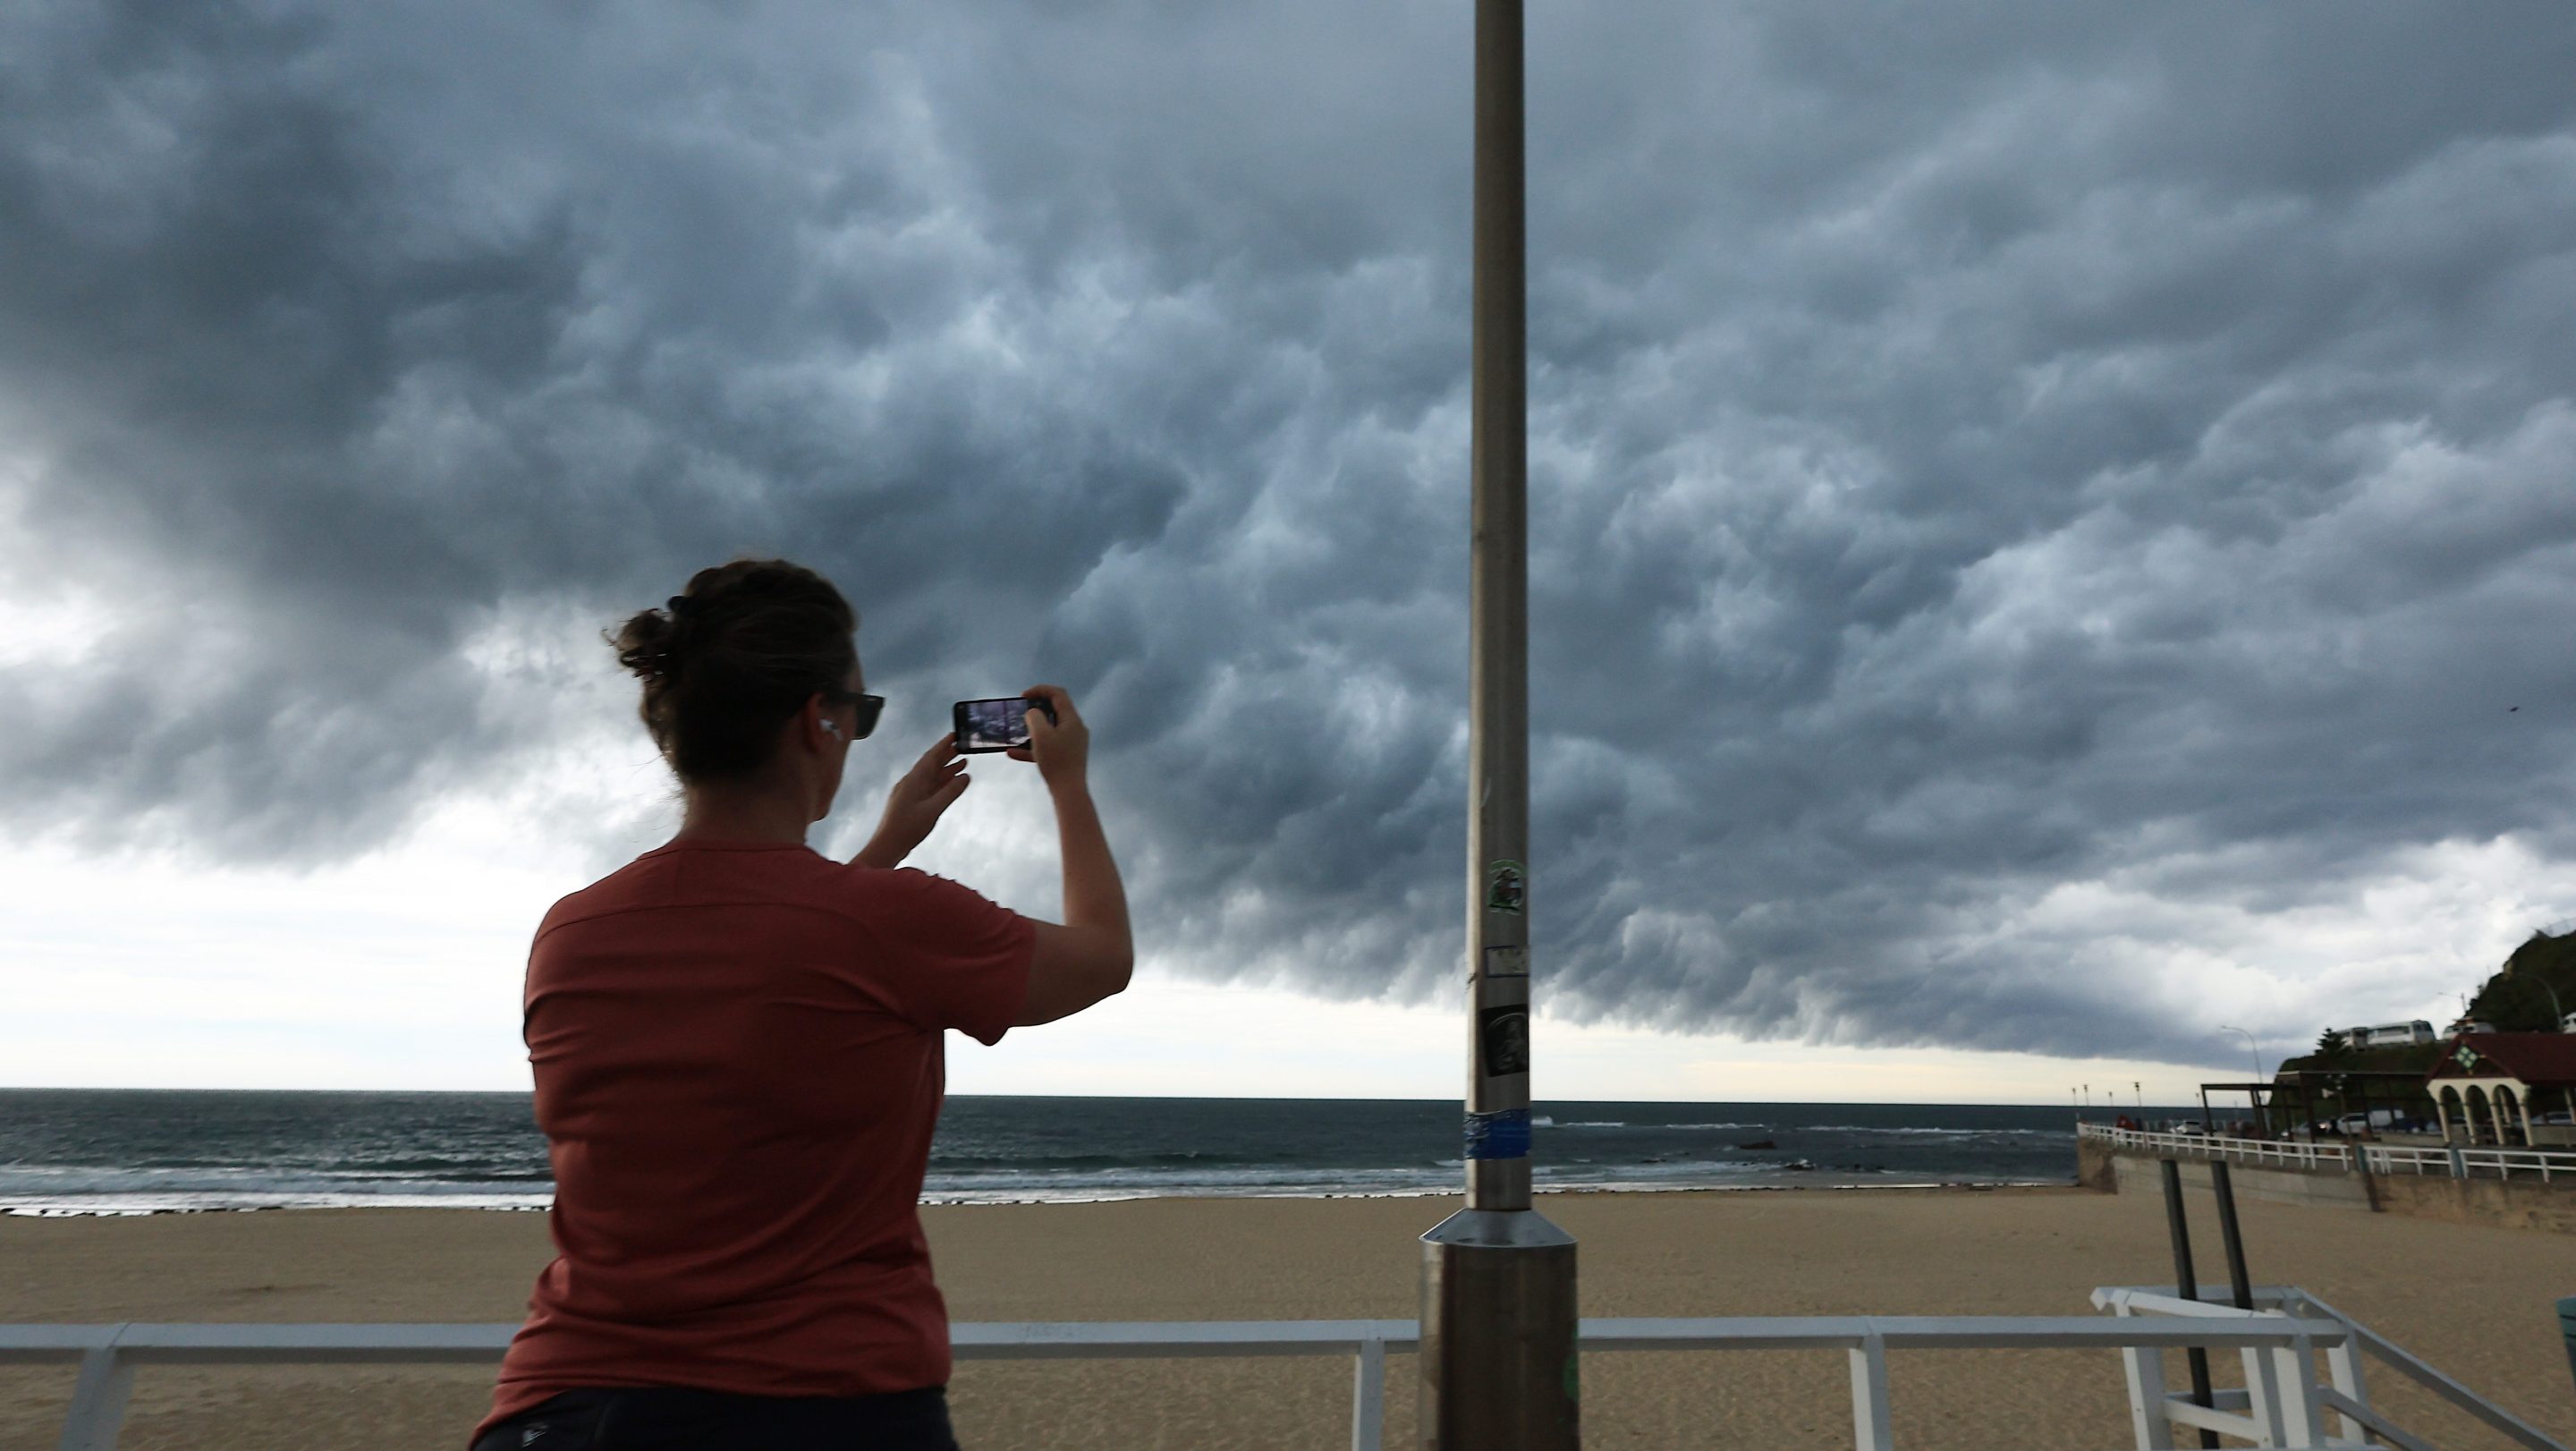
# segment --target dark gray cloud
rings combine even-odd
[[[1282,976],[1331,995],[1422,994],[1452,975],[1462,903],[1468,23],[1463,6],[298,6],[21,6],[0,19],[0,461],[25,597],[106,599],[115,622],[73,661],[0,673],[0,773],[13,826],[108,847],[149,839],[232,859],[315,861],[380,843],[443,798],[523,773],[560,728],[530,692],[606,700],[602,677],[489,668],[495,640],[533,620],[609,620],[727,553],[788,552],[834,574],[860,603],[871,676],[902,700],[935,702],[1053,675],[1090,701],[1150,942],[1193,972]],[[1534,909],[1553,1000],[1574,1013],[1766,1035],[2230,1061],[2181,962],[2241,955],[2243,921],[2345,905],[2414,852],[2512,837],[2548,863],[2576,863],[2576,677],[2563,642],[2575,584],[2576,24],[2562,8],[1779,5],[1538,6],[1531,18]],[[2289,984],[2261,1028],[2297,1036],[2344,1005]]]

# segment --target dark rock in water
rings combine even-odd
[[[1766,1139],[1733,1145],[1738,1150],[1744,1151],[1763,1150],[1776,1150],[1777,1144],[1772,1140]]]

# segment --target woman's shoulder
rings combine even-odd
[[[913,867],[878,868],[855,862],[847,864],[830,863],[827,889],[854,909],[867,912],[989,908],[995,904],[974,889],[955,880]]]

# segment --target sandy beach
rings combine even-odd
[[[2084,1313],[2092,1286],[2171,1279],[2160,1203],[2070,1189],[1549,1195],[1542,1209],[1581,1238],[1585,1314]],[[548,1248],[541,1215],[439,1210],[332,1210],[93,1219],[0,1218],[0,1319],[11,1321],[514,1321]],[[1416,1312],[1415,1236],[1446,1215],[1452,1200],[1153,1200],[1102,1204],[937,1208],[925,1215],[957,1320],[1405,1318]],[[2303,1285],[2561,1439],[2576,1438],[2576,1405],[2550,1302],[2576,1290],[2576,1237],[2248,1202],[2243,1211],[2255,1279]],[[1350,1364],[1327,1360],[964,1365],[951,1389],[962,1440],[972,1448],[1325,1447],[1347,1437]],[[139,1375],[124,1445],[129,1451],[461,1446],[488,1393],[489,1372],[471,1368],[152,1369]],[[1585,1365],[1586,1443],[1597,1447],[1848,1446],[1847,1383],[1839,1356],[1781,1353],[1590,1356]],[[1892,1360],[1897,1438],[1907,1448],[2128,1445],[2117,1359],[2106,1353],[1912,1352]],[[0,1370],[0,1447],[51,1447],[70,1388],[69,1369]],[[2498,1444],[2473,1422],[2382,1373],[2372,1394],[2405,1423],[2444,1447]],[[1414,1382],[1410,1357],[1390,1361],[1389,1445],[1411,1444]],[[2220,1273],[2213,1214],[2195,1204],[2205,1275]]]

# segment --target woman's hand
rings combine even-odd
[[[1045,712],[1033,706],[1024,716],[1031,738],[1030,745],[1007,752],[1012,759],[1035,762],[1046,785],[1051,789],[1086,788],[1088,729],[1064,687],[1042,684],[1029,687],[1022,695],[1032,702],[1043,702],[1053,710],[1055,719],[1051,722]]]
[[[877,832],[855,859],[863,864],[888,869],[897,866],[927,838],[945,812],[971,784],[953,734],[944,732],[891,789]]]

